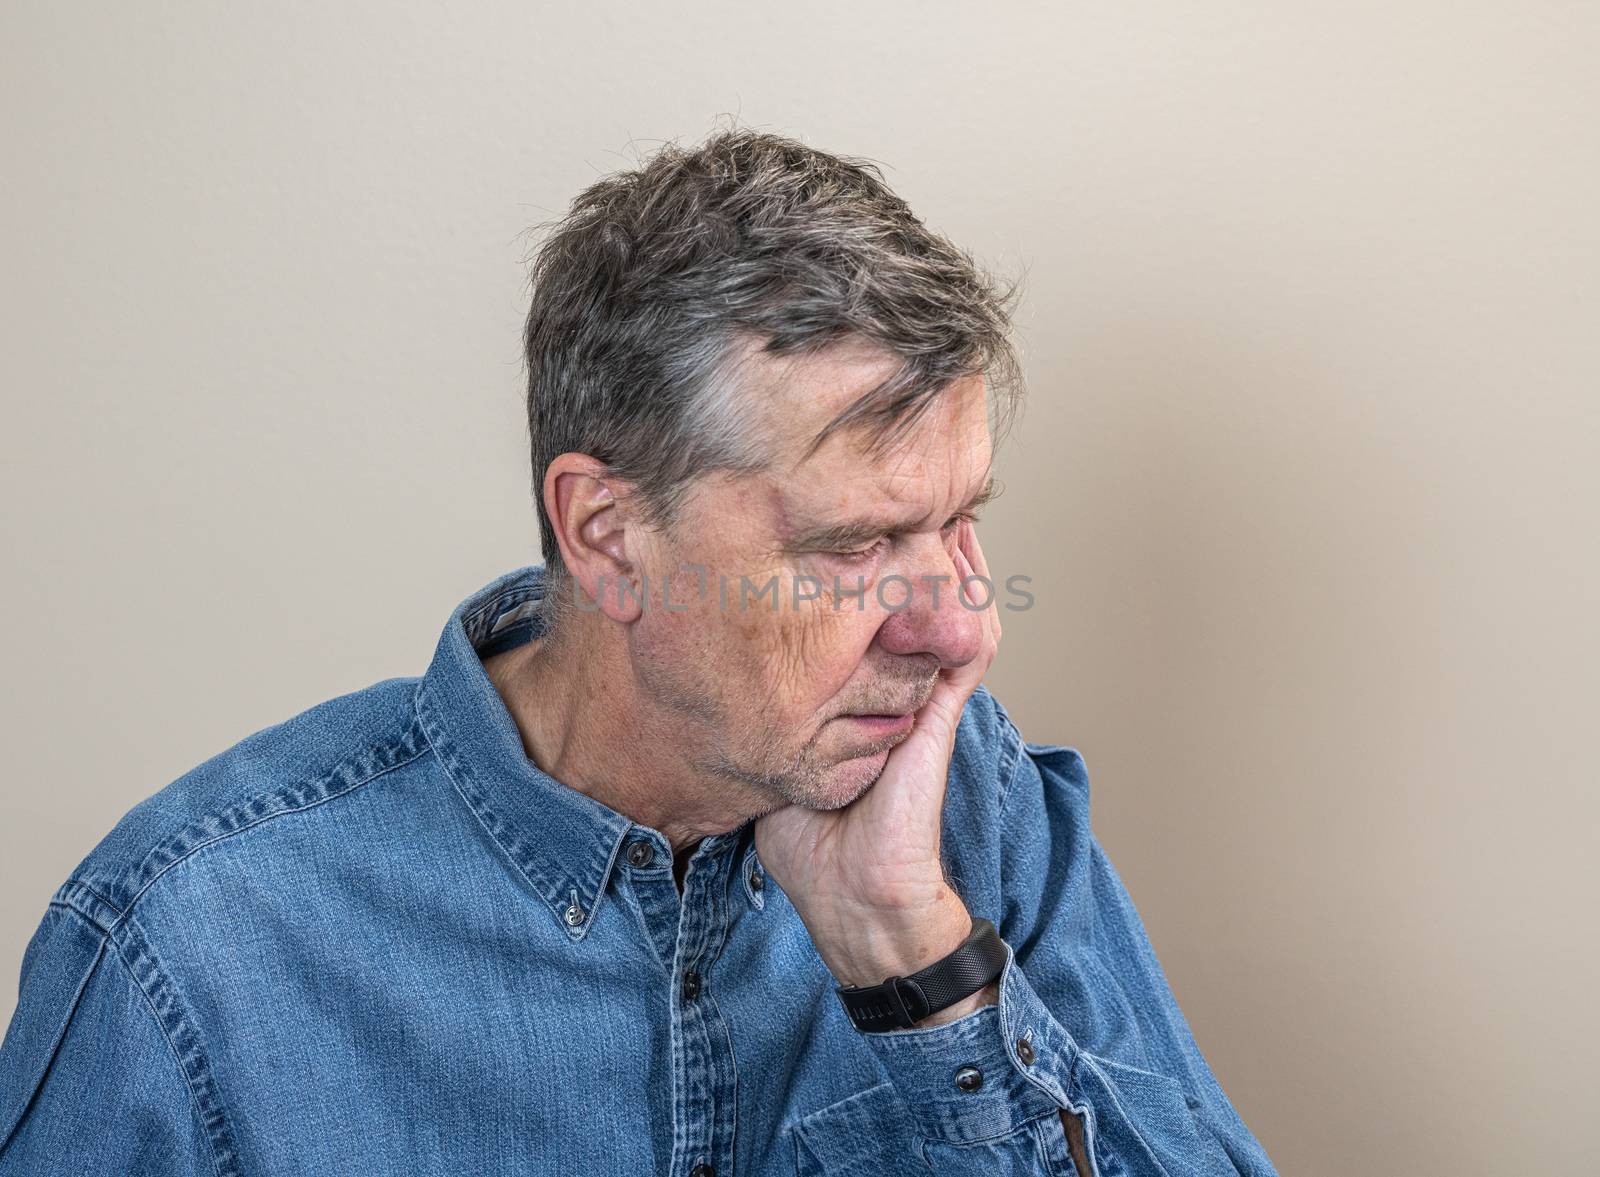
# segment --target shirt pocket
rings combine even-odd
[[[886,1081],[810,1113],[793,1124],[788,1131],[794,1146],[794,1171],[798,1177],[879,1177],[885,1174],[919,1173],[924,1169],[902,1127],[903,1116],[892,1084]]]
[[[1003,1177],[1008,1175],[1076,1177],[1057,1108],[1028,1119],[1000,1136],[960,1142],[919,1138],[906,1123],[907,1113],[893,1084],[886,1081],[806,1115],[791,1127],[796,1177],[910,1177],[917,1174],[937,1174],[946,1177]]]
[[[1094,1154],[1098,1157],[1114,1154],[1130,1172],[1151,1177],[1236,1177],[1237,1172],[1225,1150],[1196,1114],[1197,1105],[1181,1083],[1171,1077],[1084,1053],[1078,1060],[1080,1087],[1098,1086],[1103,1090],[1085,1092],[1095,1108]]]

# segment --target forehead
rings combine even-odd
[[[991,456],[985,385],[981,375],[960,380],[941,392],[894,446],[878,453],[870,452],[871,436],[851,425],[836,431],[815,451],[807,454],[815,437],[831,420],[896,370],[899,360],[862,344],[847,344],[813,356],[762,358],[758,359],[775,457],[768,474],[769,495],[782,523],[869,515],[878,507],[919,507],[935,511],[953,495],[957,503],[985,480]]]

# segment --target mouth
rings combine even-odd
[[[909,731],[915,725],[914,713],[896,714],[851,715],[843,717],[849,720],[863,730],[875,735],[893,734],[902,731]]]

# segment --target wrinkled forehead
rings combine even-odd
[[[887,505],[937,511],[948,498],[958,504],[986,479],[991,457],[985,386],[981,375],[958,381],[939,393],[901,438],[888,448],[873,445],[878,439],[867,428],[853,423],[837,430],[813,450],[815,439],[831,421],[897,370],[899,359],[863,345],[849,344],[812,356],[756,357],[752,364],[767,407],[766,422],[773,460],[763,479],[780,523],[804,516]]]
[[[755,351],[743,357],[742,369],[759,400],[774,473],[785,476],[801,475],[822,469],[841,457],[865,457],[878,439],[866,428],[848,425],[831,433],[819,448],[815,440],[833,420],[897,371],[901,359],[862,341],[850,341],[813,355],[768,356]],[[887,467],[904,460],[910,451],[935,447],[942,441],[971,447],[987,441],[984,378],[976,376],[956,382],[938,394],[908,435],[891,450],[877,454]]]
[[[773,473],[786,476],[799,473],[806,465],[816,438],[829,423],[881,382],[892,376],[899,364],[898,358],[859,342],[847,342],[817,354],[773,356],[758,352],[748,355],[741,366],[761,407],[762,426],[767,438]],[[844,428],[823,444],[862,449],[869,439],[860,431]]]

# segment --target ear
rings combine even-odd
[[[587,612],[600,612],[620,623],[632,623],[643,610],[642,584],[637,563],[629,551],[630,529],[638,526],[628,505],[626,484],[607,473],[605,465],[588,455],[569,451],[555,458],[545,471],[542,493],[564,563],[580,596],[577,604]]]

